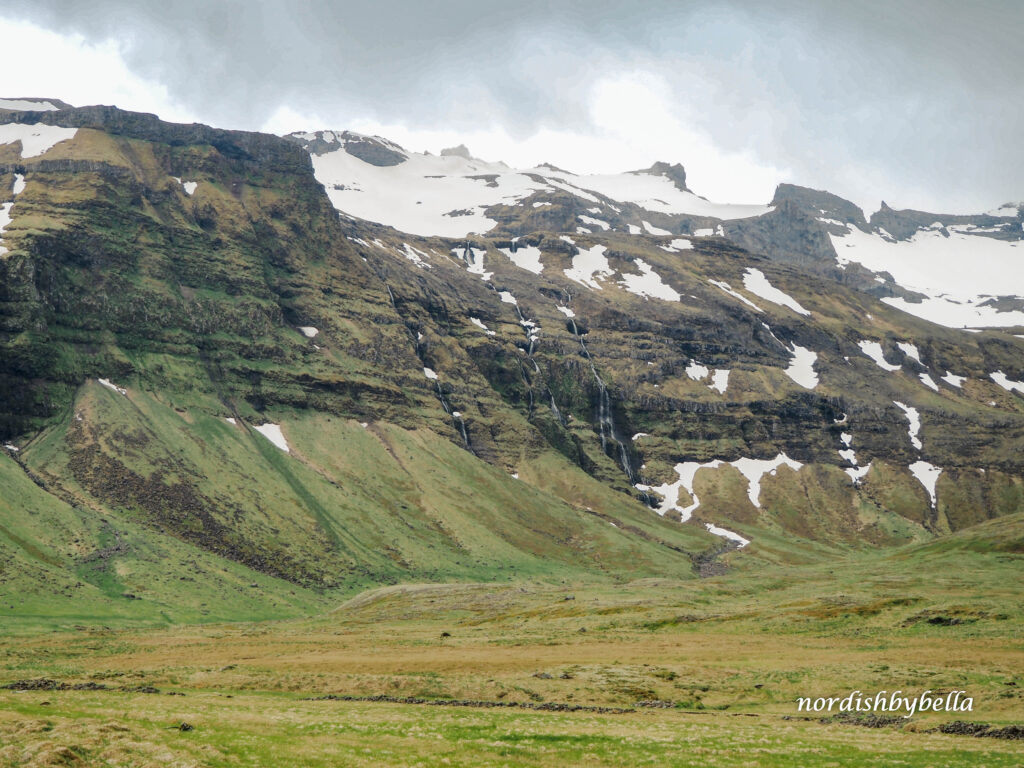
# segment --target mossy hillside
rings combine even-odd
[[[543,275],[525,272],[496,249],[511,245],[499,236],[473,239],[491,279],[466,271],[463,242],[412,236],[338,217],[312,175],[307,156],[270,137],[167,125],[132,114],[89,110],[50,118],[83,125],[76,138],[18,166],[28,180],[13,225],[2,287],[4,427],[55,491],[167,531],[179,540],[302,584],[339,589],[409,578],[488,579],[577,568],[604,575],[632,562],[649,573],[703,566],[716,545],[701,523],[727,524],[755,542],[742,554],[782,561],[815,559],[827,552],[916,541],[1020,508],[1018,448],[1024,434],[1021,400],[986,378],[996,366],[1014,374],[1016,343],[996,334],[969,335],[916,321],[877,301],[744,251],[719,238],[695,238],[693,250],[663,251],[670,238],[574,235],[575,247],[550,230],[523,236],[543,250]],[[781,451],[807,465],[764,477],[761,508],[748,502],[744,480],[733,468],[700,472],[696,489],[703,503],[688,525],[652,515],[632,483],[671,483],[678,461],[773,457]],[[593,291],[564,276],[577,249],[603,245],[613,270],[634,275],[642,258],[681,294],[679,303],[639,297],[607,278]],[[962,390],[928,391],[906,359],[899,373],[882,372],[856,345],[861,338],[878,339],[892,360],[903,360],[894,343],[913,339],[930,369],[947,368],[971,377]],[[742,292],[743,272],[753,265],[812,311],[810,318],[750,295],[765,311],[757,313],[710,282],[723,280]],[[361,424],[395,452],[384,458],[378,444],[343,444],[391,464],[383,475],[331,463],[340,424]],[[279,422],[296,446],[316,424],[326,446],[285,456],[245,425]],[[791,343],[816,350],[819,387],[809,392],[784,375]],[[857,488],[840,471],[840,432],[852,431],[859,461],[874,468]],[[943,467],[937,511],[906,465],[922,457]],[[411,435],[445,442],[422,445],[424,493],[410,483],[403,451]],[[894,399],[921,409],[924,453],[914,451]],[[692,360],[732,372],[724,394],[685,373]],[[93,383],[101,376],[130,389],[127,400]],[[572,533],[578,517],[598,526],[604,536]],[[539,338],[531,345],[522,319],[539,325]],[[407,245],[421,251],[422,264],[412,263]],[[198,182],[190,196],[176,179]],[[572,307],[572,323],[557,307]],[[319,328],[310,339],[298,327]]]
[[[0,496],[0,552],[0,612],[9,631],[28,632],[107,621],[123,626],[283,617],[305,614],[326,604],[321,596],[300,586],[261,574],[232,561],[193,547],[115,513],[100,513],[87,506],[71,504],[35,484],[11,458],[0,456],[0,471],[4,492]]]
[[[312,392],[315,405],[353,410],[353,400],[364,394],[368,409],[403,397],[356,357],[372,346],[391,348],[380,322],[356,334],[352,322],[344,323],[338,346],[320,357],[294,325],[332,326],[332,302],[343,301],[351,315],[369,320],[388,309],[380,292],[360,284],[358,259],[346,266],[345,240],[337,233],[334,213],[324,208],[321,189],[306,175],[291,176],[239,169],[212,147],[173,148],[84,129],[59,152],[82,155],[101,170],[62,171],[58,157],[26,166],[27,187],[23,194],[13,240],[17,249],[2,263],[8,293],[35,299],[4,304],[9,339],[4,348],[7,370],[50,382],[36,415],[43,416],[70,396],[65,383],[80,382],[83,376],[137,376],[164,387],[169,383],[147,365],[144,354],[173,355],[188,365],[198,359],[213,369],[192,383],[225,396],[274,401],[275,387],[260,386],[279,367],[297,371],[304,383],[280,394],[293,405]],[[202,182],[190,198],[171,174],[192,174]],[[125,172],[112,177],[101,172],[110,166]],[[327,373],[340,366],[342,376]]]
[[[475,404],[488,403],[495,393],[537,427],[547,442],[600,480],[629,493],[615,447],[602,452],[595,425],[599,392],[590,365],[591,360],[609,388],[619,434],[647,433],[640,441],[625,440],[635,467],[645,466],[643,478],[650,486],[672,481],[678,461],[775,456],[780,451],[811,466],[805,484],[821,489],[808,497],[799,484],[790,490],[816,503],[788,503],[780,514],[792,534],[818,536],[823,541],[911,541],[928,531],[948,530],[945,499],[933,515],[927,493],[905,467],[922,457],[908,439],[906,418],[892,401],[910,402],[921,411],[924,457],[945,469],[939,491],[969,476],[991,489],[971,492],[970,511],[953,513],[955,524],[987,517],[980,496],[1014,499],[1001,491],[1004,481],[975,470],[981,464],[1015,478],[1021,403],[986,378],[992,349],[1004,349],[998,333],[970,335],[920,322],[862,294],[825,284],[718,242],[697,240],[694,249],[671,255],[638,237],[575,237],[580,248],[606,242],[611,266],[632,273],[637,257],[652,263],[686,299],[677,303],[637,297],[608,280],[598,292],[561,278],[570,263],[573,247],[538,233],[524,239],[541,245],[544,273],[538,278],[518,268],[495,247],[510,247],[502,240],[474,241],[493,277],[488,283],[467,271],[451,241],[425,240],[416,247],[435,256],[430,269],[402,270],[401,237],[367,224],[360,238],[383,246],[360,246],[360,252],[388,282],[410,326],[423,329],[425,359],[438,370],[462,369],[458,382],[442,377],[442,388],[463,413],[472,436]],[[752,295],[765,312],[752,311],[707,281],[724,279],[741,290],[743,270],[752,263],[813,311],[809,319]],[[934,394],[917,376],[924,369],[896,350],[895,341],[913,338],[926,364],[975,372],[962,391],[947,387]],[[811,393],[784,374],[793,342],[816,350],[819,386]],[[890,465],[893,471],[870,474],[858,488],[839,472],[842,432],[853,433],[859,464]],[[729,389],[722,395],[684,372],[692,359],[730,370]],[[905,360],[900,372],[884,372],[857,347],[862,338],[881,338],[890,359]],[[517,299],[520,312],[543,329],[531,355],[515,307],[495,300],[496,290],[509,290]],[[739,492],[734,502],[708,505],[705,513],[730,517],[757,512]],[[486,430],[474,448],[514,466],[500,442],[488,443]],[[478,317],[497,335],[489,336],[467,321]],[[558,305],[573,307],[575,325],[556,309]],[[810,518],[819,515],[833,520],[822,526]],[[996,508],[1014,509],[1012,500]]]
[[[698,527],[684,527],[651,515],[643,506],[604,487],[552,451],[534,461],[547,475],[571,478],[586,491],[529,485],[530,469],[519,481],[426,429],[410,431],[384,422],[366,424],[303,410],[277,412],[291,452],[282,452],[240,416],[230,425],[218,401],[200,394],[165,402],[133,387],[126,396],[92,381],[78,393],[67,423],[51,426],[17,455],[39,484],[62,498],[49,497],[60,509],[70,505],[108,539],[95,549],[115,548],[97,565],[106,573],[138,573],[138,569],[120,564],[125,537],[150,535],[155,541],[144,548],[229,559],[276,583],[280,578],[316,591],[348,592],[374,584],[414,580],[484,581],[573,576],[616,580],[631,575],[694,577],[694,562],[690,554],[716,548],[716,540]],[[66,539],[41,525],[13,541],[31,555],[36,541],[63,554],[50,565],[81,575],[92,550],[66,549]],[[102,584],[111,599],[127,591],[144,601],[169,599],[146,578],[174,581],[178,567],[136,576],[130,585],[117,580]],[[30,514],[12,497],[11,515]],[[225,616],[225,608],[207,600],[211,614]],[[48,588],[41,581],[27,592],[45,594]],[[182,586],[183,603],[190,604],[188,584]],[[29,485],[41,497],[44,488]]]

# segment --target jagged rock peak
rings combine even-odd
[[[671,164],[661,161],[657,161],[650,168],[632,173],[642,173],[652,175],[661,175],[669,178],[680,191],[691,192],[686,185],[686,175],[685,168],[679,163]]]
[[[863,211],[853,203],[832,193],[791,184],[783,183],[778,185],[772,201],[770,205],[781,208],[790,205],[815,218],[824,217],[866,228],[867,224]]]
[[[537,167],[560,173],[571,174],[572,172],[557,166],[549,162],[541,162]]]
[[[288,135],[284,138],[300,143],[310,154],[320,155],[335,151],[340,147],[353,156],[369,164],[381,167],[398,165],[408,159],[408,154],[401,146],[382,137],[366,135],[349,131],[337,131],[323,130],[312,133],[299,131]]]
[[[464,144],[453,147],[445,148],[440,151],[440,156],[444,157],[449,156],[460,157],[467,160],[471,160],[475,159]]]

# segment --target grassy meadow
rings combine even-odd
[[[733,553],[730,573],[700,580],[643,579],[619,585],[529,580],[503,584],[404,584],[372,589],[310,617],[255,623],[209,623],[143,628],[90,626],[47,632],[28,618],[5,622],[0,639],[0,682],[54,680],[0,691],[0,765],[389,765],[798,765],[1017,766],[1024,760],[1021,741],[935,732],[939,725],[959,719],[1004,728],[1024,721],[1024,645],[1020,573],[1024,515],[999,519],[932,543],[797,567],[754,564]],[[972,713],[930,713],[882,723],[798,713],[799,696],[842,696],[852,691],[964,691],[974,700]]]

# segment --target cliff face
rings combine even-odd
[[[752,541],[749,557],[811,557],[833,545],[884,545],[932,537],[1023,506],[1024,400],[992,375],[1022,380],[1021,343],[1010,334],[970,334],[921,321],[833,280],[817,254],[831,244],[820,214],[865,229],[863,216],[836,197],[797,188],[780,189],[772,213],[728,224],[724,238],[578,232],[575,197],[491,209],[502,225],[490,235],[456,239],[414,236],[338,214],[314,175],[310,155],[293,140],[161,121],[107,107],[3,115],[8,123],[77,129],[73,136],[32,157],[17,142],[0,145],[0,187],[13,203],[0,258],[0,436],[22,450],[10,453],[41,494],[292,583],[339,586],[412,578],[503,578],[509,573],[692,576],[693,562],[729,544],[697,523],[722,526]],[[382,143],[370,159],[390,166],[398,150]],[[277,424],[288,453],[256,431]],[[685,191],[683,170],[655,169]],[[775,242],[775,262],[753,250]],[[80,557],[69,544],[60,557]]]
[[[374,406],[373,390],[387,389],[379,405],[402,399],[402,395],[356,359],[374,354],[396,354],[380,313],[397,322],[380,285],[370,286],[371,273],[351,249],[311,172],[308,155],[284,140],[269,136],[161,123],[155,118],[105,107],[38,114],[39,120],[80,129],[74,139],[38,157],[16,160],[9,155],[2,172],[22,174],[26,189],[17,196],[14,221],[3,236],[11,253],[0,265],[4,295],[0,319],[8,336],[3,348],[5,406],[17,395],[31,407],[4,407],[5,433],[16,434],[67,408],[73,391],[86,378],[140,375],[154,386],[166,386],[186,377],[226,401],[236,397],[264,406],[316,397],[324,409],[351,409],[354,396],[364,392],[367,410]],[[329,364],[310,355],[311,347],[293,328],[335,322],[324,315],[339,301],[366,320],[366,338],[348,341],[336,354],[353,357],[353,367],[365,369],[365,380],[347,385],[330,379]],[[179,362],[196,375],[166,365],[149,365],[161,355]],[[34,115],[21,113],[17,119],[32,122]]]

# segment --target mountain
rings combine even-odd
[[[517,237],[538,230],[590,234],[608,231],[642,235],[720,236],[774,260],[798,265],[878,297],[908,313],[950,327],[1024,327],[1024,244],[1024,204],[1009,203],[981,215],[955,215],[892,210],[885,204],[868,218],[856,205],[830,193],[782,183],[769,205],[722,205],[697,196],[687,186],[683,166],[660,162],[645,170],[615,175],[578,175],[550,166],[519,170],[473,158],[465,147],[441,152],[441,157],[409,152],[385,139],[332,130],[289,135],[312,154],[315,172],[339,211],[412,234],[462,237],[471,234]]]
[[[449,580],[690,578],[763,562],[814,562],[846,550],[932,540],[1024,507],[1024,368],[1019,273],[1020,207],[967,218],[883,209],[870,217],[832,194],[783,185],[767,206],[713,204],[688,189],[683,167],[661,163],[634,173],[582,177],[547,165],[521,171],[476,159],[463,146],[434,157],[349,131],[318,131],[281,137],[173,123],[111,107],[67,108],[0,112],[0,433],[5,494],[0,499],[0,599],[15,612],[147,621],[297,614],[369,584]],[[961,307],[978,333],[921,318],[939,307]]]

